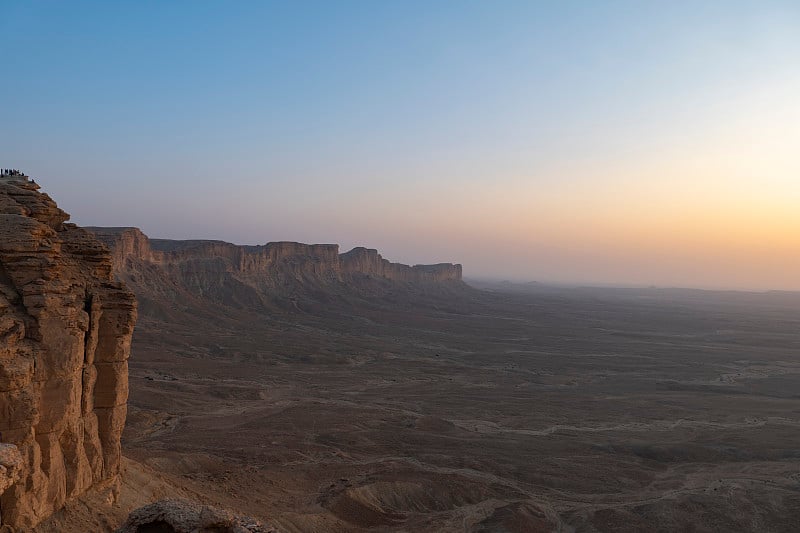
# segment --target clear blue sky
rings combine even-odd
[[[790,235],[800,224],[789,205],[800,198],[800,149],[800,3],[767,1],[577,2],[337,2],[0,2],[0,165],[28,170],[79,224],[139,226],[153,237],[218,238],[241,243],[292,240],[375,246],[392,259],[407,262],[460,261],[467,274],[541,280],[750,287],[800,288],[800,256]],[[767,259],[739,268],[741,260],[760,254]],[[788,232],[783,241],[774,237],[776,227]]]

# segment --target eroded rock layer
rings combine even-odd
[[[326,293],[337,287],[341,290],[375,288],[376,284],[397,283],[419,287],[446,284],[461,285],[462,265],[448,263],[412,266],[389,262],[373,249],[359,248],[340,254],[337,244],[305,244],[293,242],[274,242],[259,246],[242,246],[220,241],[183,241],[150,239],[136,228],[87,228],[111,248],[116,270],[135,287],[147,283],[154,286],[146,288],[159,291],[188,289],[190,293],[241,306],[259,305],[264,299],[276,294],[292,294],[322,288]],[[137,288],[140,297],[144,292]]]
[[[25,531],[64,505],[67,500],[101,483],[112,489],[120,469],[120,438],[125,419],[128,390],[128,360],[137,304],[132,293],[113,277],[112,259],[106,247],[90,233],[66,221],[70,218],[48,195],[38,192],[39,186],[25,179],[0,178],[0,442],[16,445],[23,463],[18,480],[0,496],[0,523]]]

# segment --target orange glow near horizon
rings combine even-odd
[[[21,4],[8,12],[7,70],[30,90],[0,84],[5,123],[19,126],[0,130],[0,159],[30,172],[80,225],[139,226],[153,237],[220,239],[249,245],[281,239],[377,248],[389,259],[406,263],[461,262],[466,276],[581,283],[800,290],[800,4],[780,2],[619,3],[466,2],[454,7],[378,2],[285,9],[268,3],[232,9],[226,5],[187,13],[177,4],[171,12],[126,2],[77,19],[73,9]],[[208,39],[205,17],[231,29],[223,43]],[[153,31],[140,47],[142,24]]]
[[[495,186],[487,187],[484,182],[461,182],[456,189],[426,190],[419,230],[437,234],[445,242],[460,242],[462,251],[471,244],[485,251],[475,251],[464,257],[466,275],[490,275],[498,270],[513,279],[570,282],[607,282],[744,289],[800,289],[800,148],[800,106],[785,85],[780,92],[784,99],[756,98],[756,108],[724,109],[730,112],[705,121],[712,125],[631,156],[612,154],[601,160],[577,161],[548,173],[546,182],[525,176],[513,179],[498,179]],[[436,210],[445,203],[451,208]],[[800,89],[799,82],[789,86]]]

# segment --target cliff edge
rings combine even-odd
[[[136,301],[132,292],[114,278],[112,258],[106,247],[87,231],[67,222],[69,216],[47,195],[39,192],[36,184],[24,178],[0,177],[0,443],[16,445],[22,464],[15,482],[0,495],[0,524],[27,531],[76,496],[94,487],[107,487],[112,498],[120,469],[120,438],[126,415],[130,343],[136,317]]]
[[[88,227],[92,232],[112,250],[115,268],[119,271],[124,271],[132,261],[141,261],[169,268],[196,268],[201,266],[205,271],[214,270],[215,265],[208,261],[216,261],[216,269],[265,282],[290,279],[316,282],[345,281],[352,275],[368,276],[400,282],[414,283],[462,281],[462,268],[460,264],[445,263],[411,266],[387,261],[374,249],[358,247],[340,255],[338,244],[308,244],[284,241],[255,246],[245,246],[211,240],[181,240],[151,239],[137,228],[129,227],[114,228],[98,227]]]
[[[257,246],[243,246],[220,241],[150,239],[137,228],[114,228],[86,227],[111,249],[116,274],[134,290],[145,315],[155,314],[163,319],[183,307],[198,308],[209,302],[242,309],[268,310],[310,308],[331,298],[357,298],[371,299],[400,291],[406,294],[464,290],[461,265],[448,263],[412,266],[389,262],[373,249],[359,248],[340,254],[337,244],[307,244],[292,242],[272,242]]]

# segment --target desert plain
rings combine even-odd
[[[390,290],[378,297],[315,293],[292,297],[268,312],[215,305],[181,309],[142,297],[130,362],[130,403],[123,445],[131,469],[152,472],[197,499],[261,518],[283,531],[795,531],[800,513],[800,359],[800,294],[571,287],[471,281],[469,285],[425,291]]]

